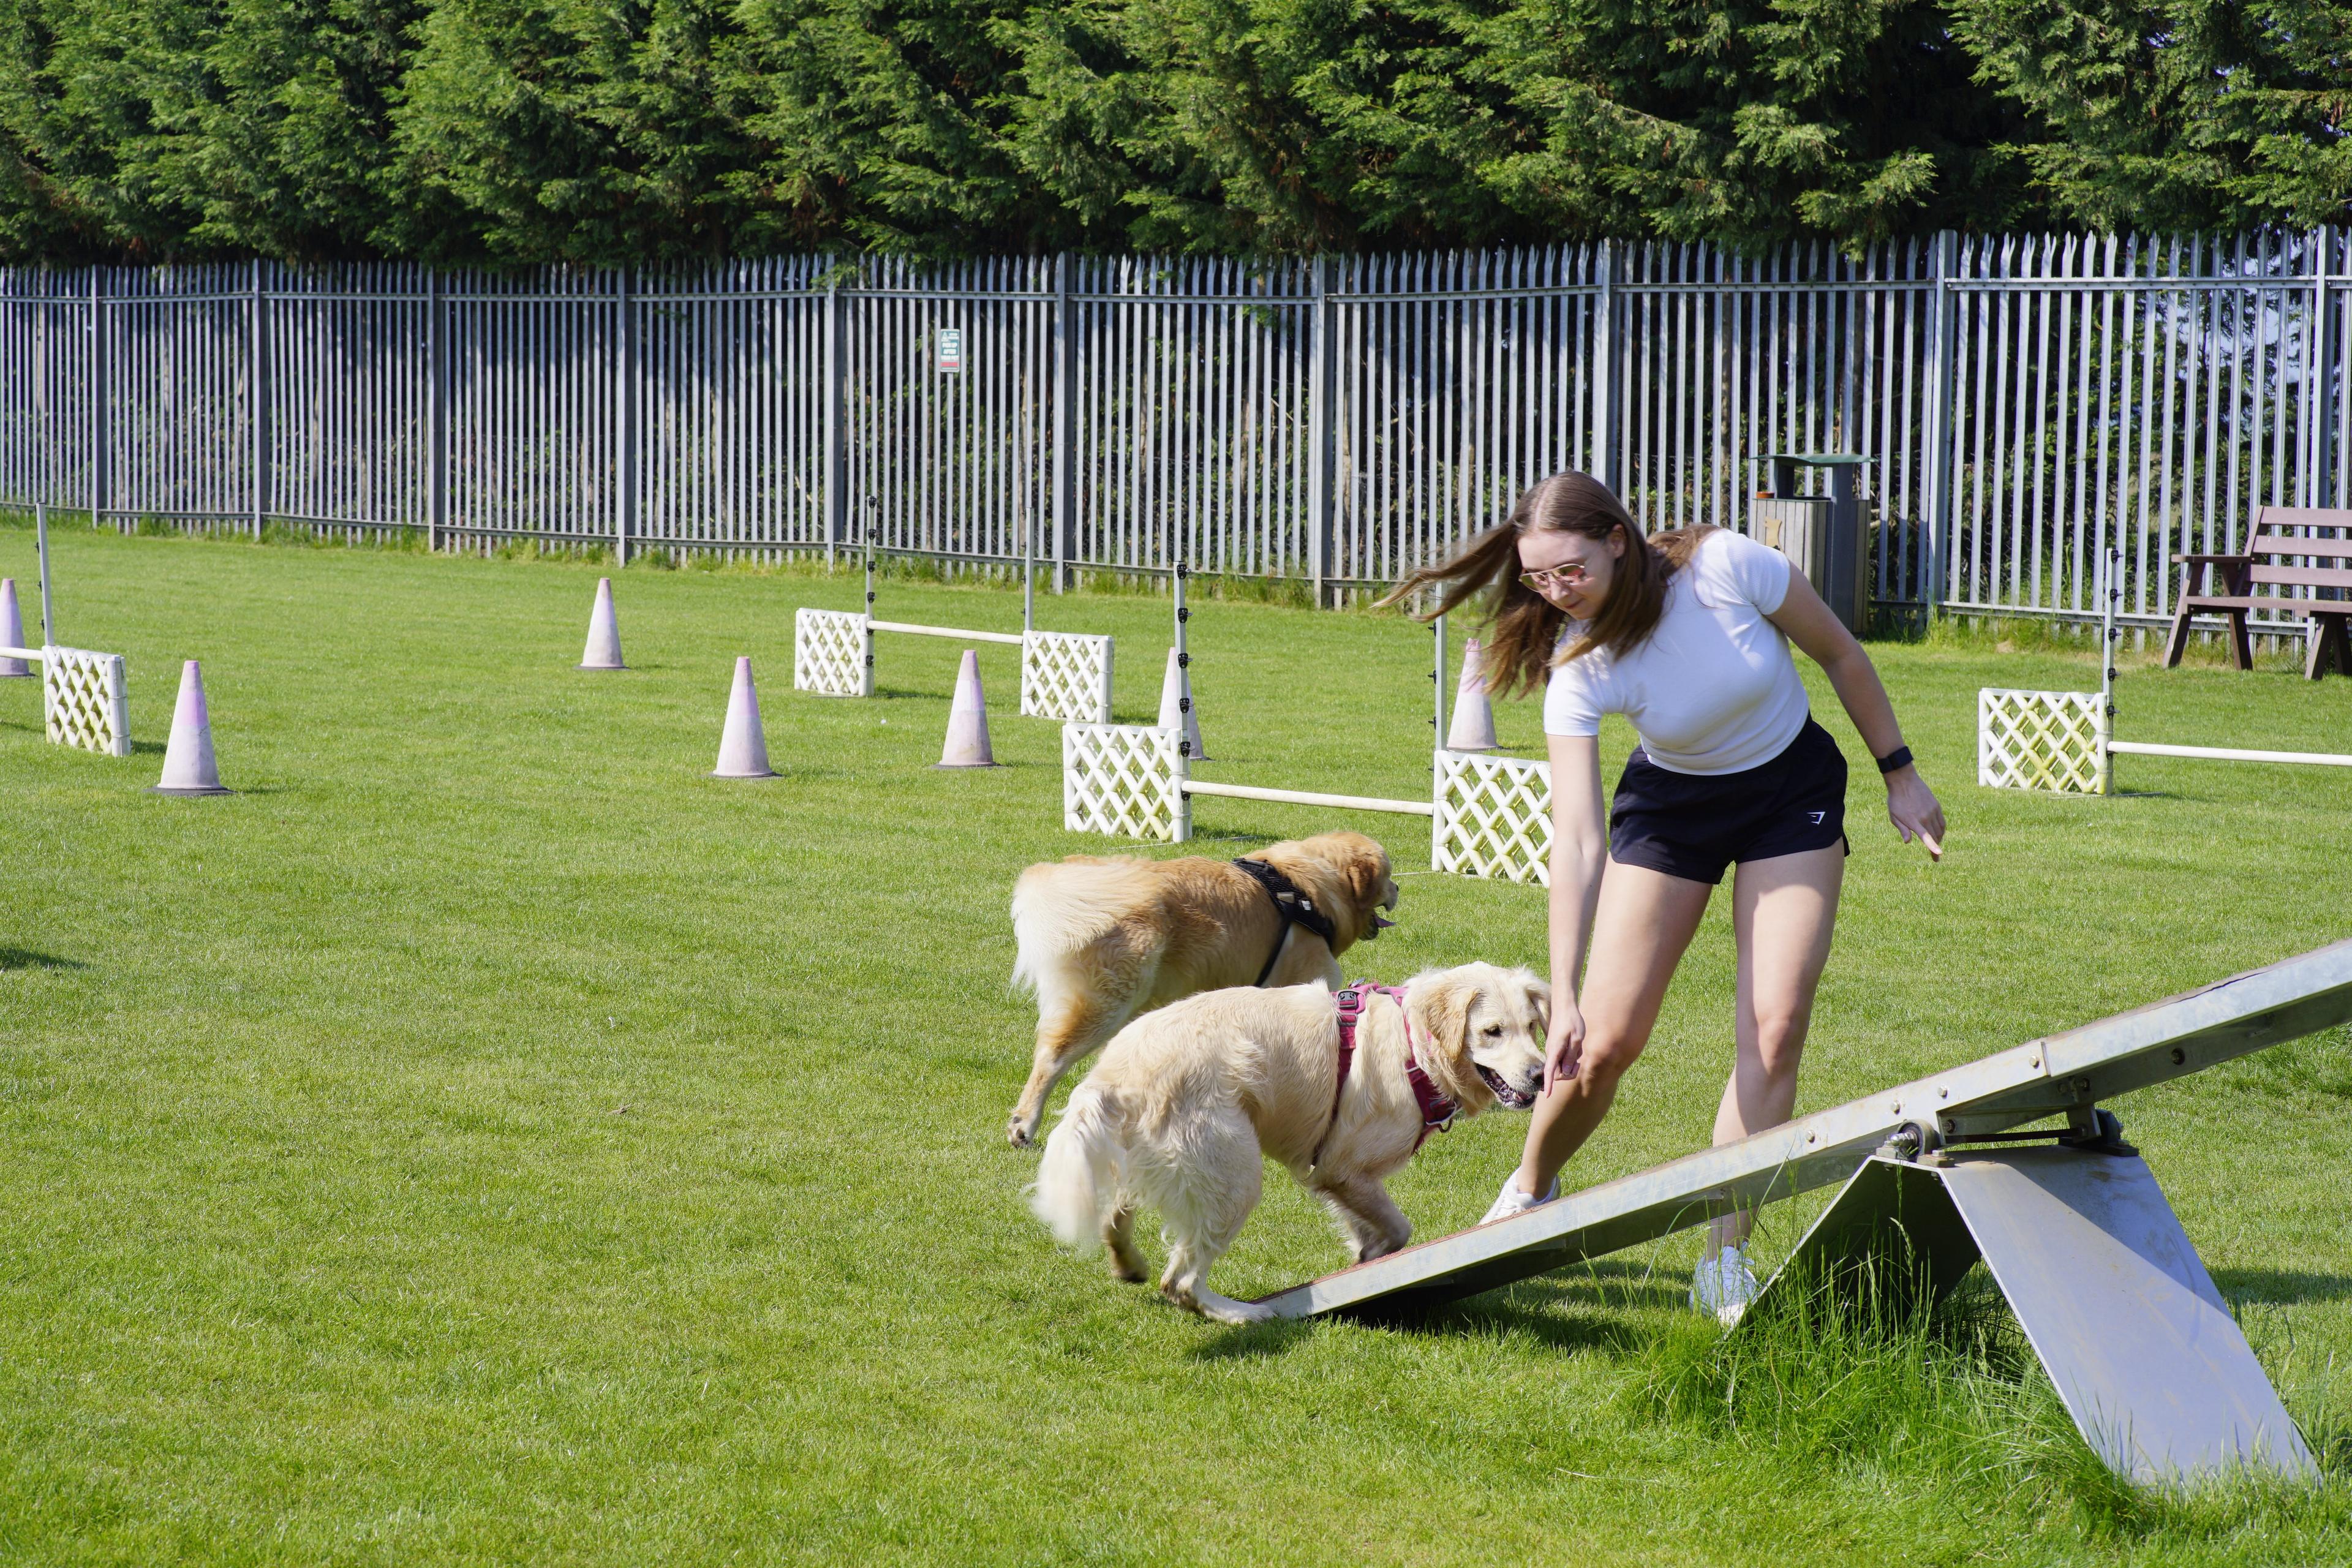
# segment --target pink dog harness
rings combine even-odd
[[[1360,980],[1335,994],[1339,1037],[1336,1079],[1331,1119],[1311,1158],[1309,1165],[1319,1165],[1321,1154],[1337,1125],[1341,1098],[1351,1069],[1356,1046],[1356,1031],[1370,994],[1388,995],[1398,1006],[1404,1021],[1408,1049],[1407,1077],[1423,1120],[1413,1148],[1415,1152],[1432,1131],[1448,1131],[1459,1107],[1433,1082],[1421,1064],[1413,1046],[1413,1029],[1403,989]]]

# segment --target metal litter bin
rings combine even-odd
[[[1858,493],[1858,468],[1866,459],[1855,454],[1768,454],[1769,485],[1751,502],[1750,534],[1788,556],[1851,632],[1860,637],[1866,627],[1869,609],[1870,542]],[[1799,495],[1796,472],[1800,467],[1828,469],[1831,489],[1827,496]]]

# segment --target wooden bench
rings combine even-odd
[[[2265,507],[2259,509],[2246,550],[2239,554],[2175,554],[2172,559],[2189,567],[2166,647],[2165,667],[2177,666],[2183,654],[2194,613],[2219,612],[2228,619],[2232,654],[2237,668],[2252,668],[2248,614],[2259,610],[2312,619],[2305,676],[2317,680],[2332,662],[2339,671],[2352,676],[2352,597],[2320,598],[2319,589],[2352,590],[2352,510]],[[2201,566],[2210,590],[2218,573],[2220,592],[2189,592],[2190,583]],[[2289,564],[2294,557],[2326,564]],[[2315,531],[2308,535],[2288,531],[2300,529]]]

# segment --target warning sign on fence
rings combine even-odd
[[[941,374],[961,374],[964,368],[963,333],[957,328],[941,328],[937,330],[935,348],[935,369]]]

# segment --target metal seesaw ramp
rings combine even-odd
[[[2080,1118],[2098,1102],[2352,1020],[2352,941],[2347,941],[1791,1121],[1779,1128],[1566,1196],[1518,1215],[1433,1240],[1296,1286],[1263,1300],[1283,1316],[1402,1316],[1664,1236],[1732,1211],[1846,1180],[1892,1136],[1915,1121],[1945,1139],[1992,1133],[2061,1114]]]

